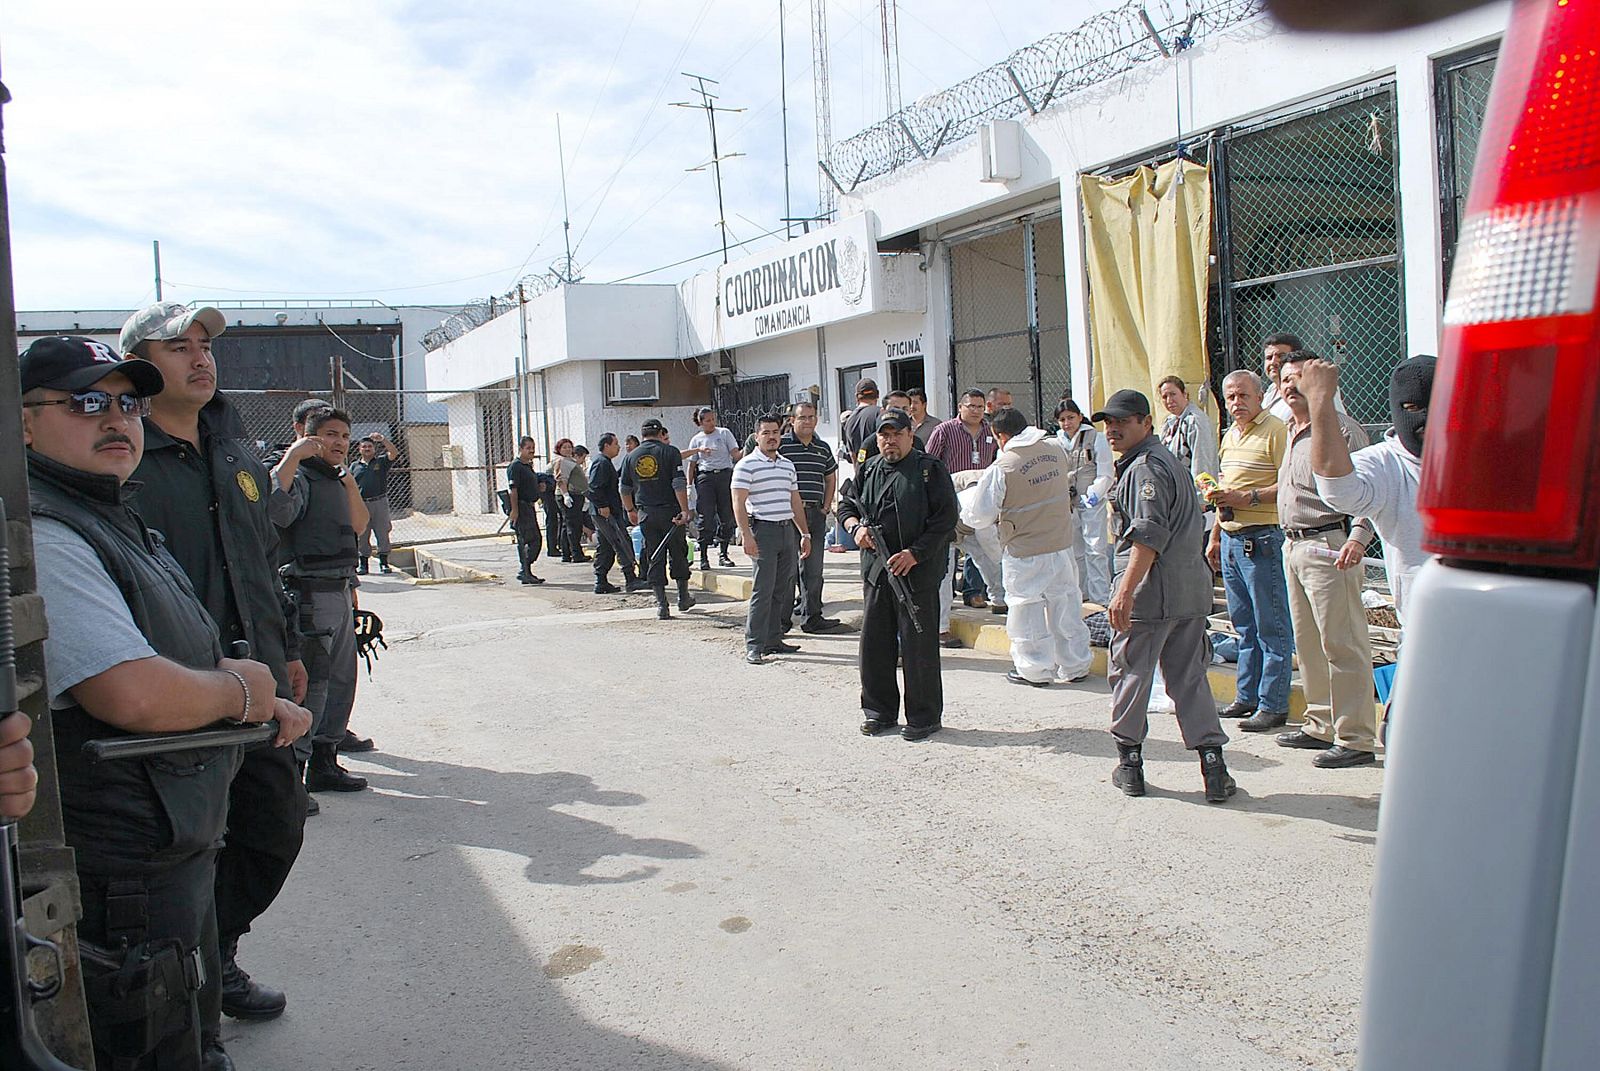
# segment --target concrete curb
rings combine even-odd
[[[397,575],[406,583],[416,586],[428,586],[445,583],[455,583],[499,580],[498,575],[448,560],[421,547],[396,548],[391,557],[391,561],[400,571]]]
[[[997,621],[983,621],[952,613],[950,629],[966,649],[1002,656],[1010,656],[1010,639],[1003,624]],[[418,576],[407,582],[423,585],[500,579],[497,575],[449,561],[420,548],[405,548],[415,554]],[[749,600],[753,583],[752,577],[725,571],[693,569],[690,587],[741,602]],[[1208,674],[1212,692],[1220,705],[1228,705],[1236,696],[1236,678],[1233,664],[1209,666]],[[1290,721],[1297,723],[1302,721],[1306,704],[1301,686],[1297,683],[1290,688]],[[1093,659],[1089,673],[1102,678],[1108,676],[1108,650],[1092,647]],[[841,615],[842,622],[854,631],[859,631],[859,612]],[[397,549],[396,558],[403,552]]]

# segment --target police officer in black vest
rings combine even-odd
[[[942,728],[943,697],[939,647],[938,602],[959,510],[951,476],[943,463],[918,449],[908,413],[892,409],[881,412],[876,432],[877,453],[860,467],[853,496],[840,502],[839,519],[861,548],[864,608],[860,645],[862,733],[871,736],[894,728],[902,701],[895,668],[903,658],[905,725],[900,732],[906,740],[921,740]],[[885,571],[906,578],[913,604],[903,607],[893,593]],[[877,546],[863,523],[880,526],[885,543]]]
[[[178,1071],[231,1066],[220,1049],[202,1064],[200,1017],[195,999],[206,973],[217,971],[213,873],[227,813],[229,785],[241,761],[236,748],[197,749],[150,758],[89,763],[81,750],[88,741],[137,734],[199,729],[223,719],[281,722],[276,745],[284,747],[308,728],[310,713],[278,696],[272,669],[258,661],[224,658],[217,629],[175,560],[129,505],[127,482],[142,457],[147,398],[162,391],[162,374],[148,361],[125,361],[105,344],[82,338],[44,338],[20,358],[36,567],[49,627],[45,648],[65,836],[75,852],[83,905],[78,931],[97,1066],[114,1071]]]
[[[316,718],[309,750],[303,742],[296,747],[302,759],[309,757],[304,780],[309,791],[358,791],[367,787],[364,779],[350,774],[337,762],[338,750],[344,741],[355,696],[357,661],[353,616],[358,556],[357,534],[369,520],[357,483],[344,465],[350,444],[350,418],[346,412],[329,407],[310,412],[305,418],[305,434],[292,445],[272,470],[272,518],[283,533],[282,574],[291,596],[296,602],[308,678],[306,704]]]
[[[624,459],[619,490],[631,524],[641,524],[643,536],[644,571],[654,591],[660,620],[671,619],[665,590],[670,556],[670,574],[678,586],[678,609],[685,612],[696,603],[688,591],[690,572],[686,528],[689,518],[686,481],[680,451],[669,443],[666,428],[658,419],[649,419],[641,427],[642,442]],[[664,541],[666,551],[657,555]]]
[[[152,414],[144,419],[145,453],[134,477],[141,484],[137,506],[145,522],[160,533],[219,630],[224,647],[241,640],[249,643],[254,658],[273,670],[276,695],[299,702],[305,698],[307,677],[300,655],[300,638],[277,571],[278,533],[268,513],[270,475],[245,439],[246,432],[231,402],[219,392],[211,339],[226,328],[217,309],[159,302],[134,314],[123,327],[119,350],[150,362],[163,372],[165,388],[151,400]],[[273,902],[294,864],[302,844],[307,800],[293,750],[261,746],[248,748],[230,790],[227,836],[217,862],[216,907],[222,960],[220,1005],[211,986],[200,1002],[208,1040],[218,1036],[220,1011],[240,1019],[261,1020],[280,1016],[287,1002],[283,993],[256,983],[234,963],[238,940]]]

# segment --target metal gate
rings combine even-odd
[[[758,418],[769,413],[783,413],[789,401],[789,376],[786,374],[740,380],[716,384],[713,391],[714,398],[713,405],[718,415],[719,424],[731,430],[742,444],[747,435],[754,433]]]
[[[1014,404],[1035,421],[1071,383],[1067,352],[1064,241],[1059,213],[1029,217],[993,231],[962,240],[949,246],[952,320],[951,398],[968,389],[1004,388],[1012,393]]]
[[[1383,84],[1305,112],[1221,134],[1215,162],[1219,264],[1221,274],[1219,319],[1229,368],[1260,369],[1260,337],[1275,331],[1293,331],[1312,350],[1341,364],[1342,391],[1349,413],[1364,424],[1388,425],[1387,381],[1392,367],[1407,355],[1403,308],[1395,102],[1393,86]]]
[[[426,392],[375,390],[311,391],[227,391],[258,451],[265,457],[292,441],[292,416],[296,405],[309,398],[320,398],[345,409],[350,415],[353,441],[379,433],[395,446],[398,454],[387,476],[387,490],[394,522],[392,540],[398,546],[497,534],[505,525],[495,492],[504,484],[504,468],[516,456],[512,389],[486,389],[452,396],[445,400]],[[352,443],[351,460],[358,448]]]
[[[1448,287],[1465,202],[1486,114],[1489,94],[1496,66],[1498,44],[1485,49],[1478,49],[1438,61],[1435,71],[1437,120],[1440,160],[1441,235],[1443,280]]]

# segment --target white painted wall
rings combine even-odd
[[[1507,21],[1509,6],[1499,3],[1413,31],[1382,35],[1294,35],[1262,18],[1206,40],[1174,60],[1153,62],[1101,86],[1069,96],[1040,115],[1024,119],[1023,176],[1009,183],[982,182],[977,137],[946,149],[934,160],[915,163],[867,184],[842,201],[841,212],[875,212],[884,237],[920,230],[935,234],[987,218],[998,220],[1018,213],[1017,202],[1059,200],[1063,202],[1067,276],[1069,341],[1075,393],[1088,394],[1088,319],[1083,274],[1078,175],[1139,154],[1167,151],[1176,139],[1174,81],[1179,87],[1186,137],[1230,123],[1273,114],[1344,89],[1388,78],[1396,84],[1404,251],[1403,262],[1408,347],[1411,352],[1436,352],[1442,306],[1437,165],[1431,61],[1499,36]],[[926,276],[930,309],[948,306],[948,286],[942,256],[933,256]]]

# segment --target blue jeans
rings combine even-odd
[[[1246,705],[1270,712],[1288,712],[1294,643],[1283,563],[1283,530],[1269,527],[1242,538],[1226,531],[1222,533],[1222,573],[1230,619],[1238,636],[1237,699]],[[1254,546],[1251,554],[1246,554],[1247,544]]]
[[[963,578],[963,594],[967,597],[980,596],[988,597],[988,588],[986,579],[970,555],[965,558]]]

